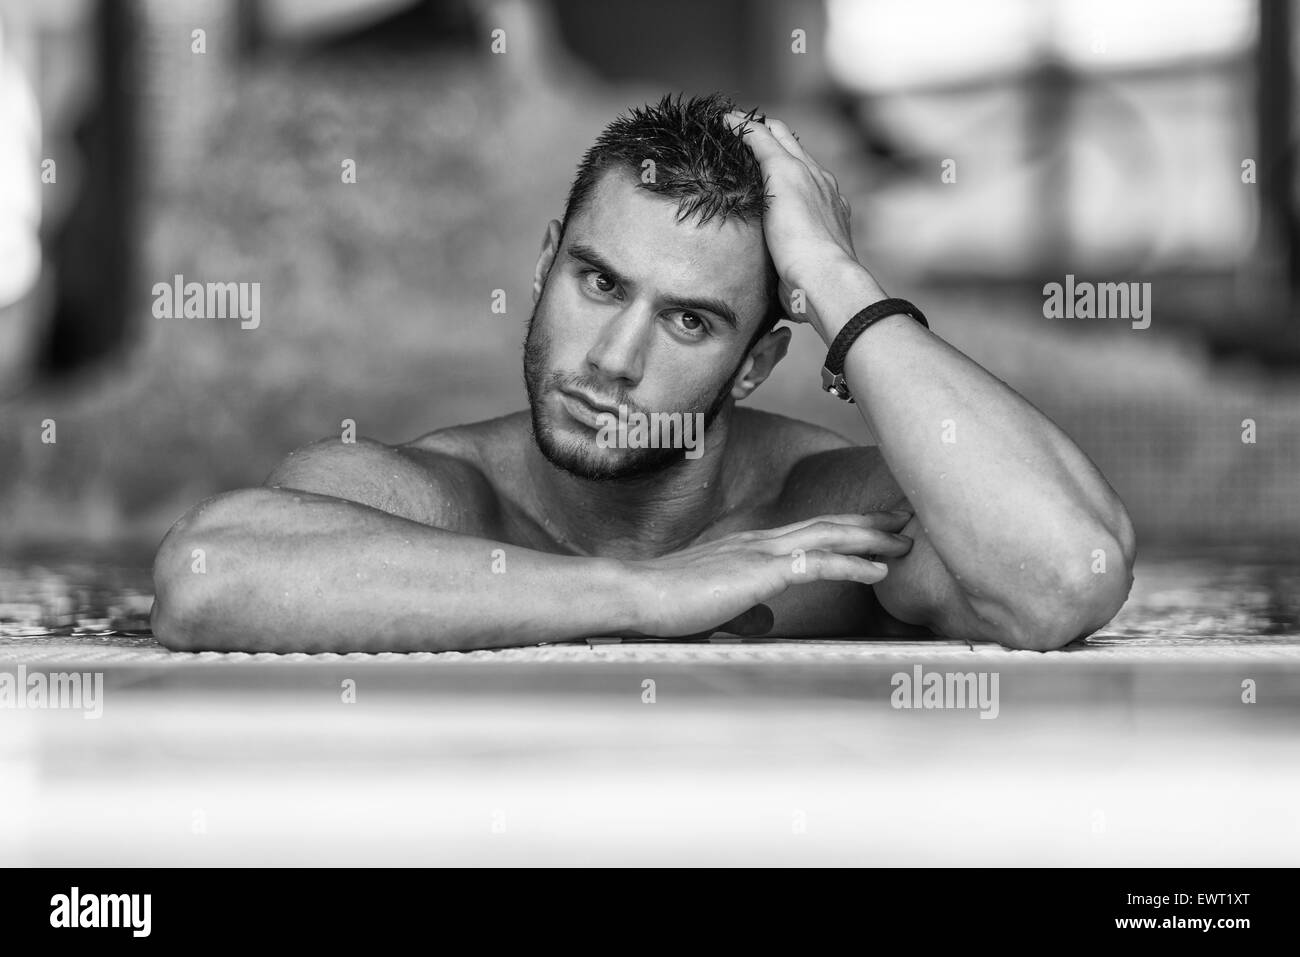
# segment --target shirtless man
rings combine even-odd
[[[1108,623],[1128,596],[1135,549],[1133,527],[1121,501],[1080,448],[1024,398],[909,315],[891,314],[864,330],[848,350],[842,375],[879,446],[860,447],[821,427],[735,406],[765,381],[786,351],[792,330],[780,318],[807,324],[829,346],[852,315],[887,296],[856,256],[837,184],[781,121],[735,112],[724,98],[666,99],[615,120],[585,155],[562,220],[548,223],[536,266],[524,364],[530,408],[502,418],[443,429],[401,446],[328,438],[290,454],[260,487],[230,492],[202,502],[170,529],[155,560],[154,632],[168,648],[283,652],[469,650],[600,636],[702,636],[716,632],[793,637],[934,634],[1039,650],[1055,649]],[[704,449],[622,448],[598,440],[603,413],[623,406],[635,412],[704,413]]]

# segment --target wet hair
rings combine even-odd
[[[749,146],[723,121],[724,114],[736,108],[733,101],[718,92],[683,100],[681,94],[664,96],[657,105],[634,108],[616,118],[604,129],[582,158],[565,207],[561,238],[570,218],[583,209],[601,176],[610,169],[624,169],[635,173],[639,187],[678,202],[678,222],[693,218],[702,226],[716,217],[738,220],[747,224],[760,224],[769,202],[763,173]],[[785,317],[780,305],[775,267],[767,256],[767,312],[746,351]],[[654,162],[654,176],[651,182],[641,180],[645,160]]]

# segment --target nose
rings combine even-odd
[[[587,353],[587,361],[592,370],[604,378],[630,386],[637,385],[644,374],[645,352],[653,325],[653,312],[647,308],[642,308],[633,302],[611,314],[603,324],[597,341]]]

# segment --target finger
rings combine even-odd
[[[822,181],[823,188],[833,200],[843,204],[847,211],[848,203],[841,193],[838,179],[833,172],[823,166],[815,160],[795,137],[794,131],[789,131],[789,140],[782,139],[778,134],[778,140],[786,146],[796,158],[800,159],[817,178]],[[771,124],[780,123],[780,121],[770,120]]]
[[[767,127],[771,132],[774,138],[794,157],[804,162],[812,168],[816,166],[792,130],[784,122],[774,118],[768,117],[765,122]]]
[[[776,537],[800,530],[820,522],[832,522],[859,527],[884,529],[890,531],[897,531],[907,524],[914,513],[910,508],[897,510],[882,510],[863,513],[850,513],[822,515],[771,529],[758,531],[754,534],[766,537]]]
[[[750,148],[762,167],[774,162],[791,161],[799,161],[777,139],[767,126],[748,114],[733,113],[724,114],[725,120]]]
[[[795,132],[782,121],[768,116],[765,121],[774,137],[792,156],[805,164],[813,173],[824,177],[829,184],[831,195],[840,199],[838,180],[832,172],[819,164],[804,147]]]
[[[811,551],[806,554],[803,572],[790,570],[792,583],[805,583],[810,580],[846,581],[872,585],[886,578],[889,572],[886,564],[851,555],[844,555],[828,551]]]
[[[909,509],[897,511],[875,511],[864,513],[849,513],[820,515],[759,533],[769,536],[781,535],[807,528],[817,523],[828,522],[866,528],[879,528],[893,531],[904,526],[913,514]]]
[[[790,554],[798,550],[806,553],[815,550],[826,550],[844,554],[875,555],[890,557],[902,557],[910,551],[914,541],[909,537],[891,531],[834,523],[819,523],[760,544],[760,548],[770,554]]]

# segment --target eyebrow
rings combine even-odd
[[[681,296],[670,295],[662,297],[662,302],[667,306],[679,309],[705,311],[715,314],[734,331],[739,328],[740,322],[734,310],[725,302],[719,298],[708,296]],[[584,263],[604,273],[621,284],[627,283],[621,274],[594,249],[582,243],[572,243],[566,249],[566,253],[570,258]]]

